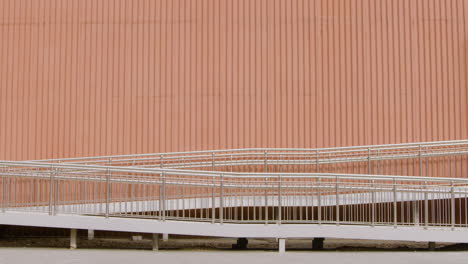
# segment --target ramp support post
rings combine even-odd
[[[312,244],[312,249],[315,250],[322,250],[324,247],[324,242],[325,238],[321,237],[317,237],[313,239]]]
[[[159,234],[152,234],[152,250],[155,251],[159,251]]]
[[[286,239],[282,238],[279,238],[278,241],[278,252],[281,253],[285,253],[286,247]]]
[[[236,244],[232,244],[232,248],[235,249],[247,249],[248,241],[248,239],[246,238],[238,238],[236,242]]]
[[[77,247],[77,230],[75,229],[70,229],[70,249],[76,249]]]

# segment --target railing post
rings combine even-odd
[[[451,181],[451,223],[452,231],[455,227],[455,222],[456,218],[455,211],[455,196],[454,187],[454,183],[455,182]]]
[[[220,200],[219,215],[221,225],[223,223],[224,213],[223,211],[224,209],[223,189],[224,183],[223,178],[223,174],[220,174],[220,193],[219,198]]]
[[[371,150],[372,149],[368,148],[368,174],[372,174],[371,163]]]
[[[212,155],[212,171],[215,171],[215,154],[213,150]]]
[[[427,146],[425,151],[426,159],[425,157],[426,165],[426,175],[427,177],[431,176],[429,174],[429,151]]]
[[[419,204],[419,201],[417,200],[412,202],[413,206],[412,205],[413,221],[415,226],[420,226]]]
[[[321,203],[321,187],[320,189],[321,182],[321,178],[318,178],[317,181],[317,190],[318,206],[318,210],[317,214],[318,220],[318,224],[320,225],[322,220]]]
[[[278,174],[278,216],[277,223],[280,224],[281,224],[282,214],[281,209],[282,211],[282,191],[281,176],[282,175]]]
[[[398,227],[397,226],[397,194],[396,179],[393,179],[393,216],[394,228]]]
[[[11,168],[8,168],[8,172],[7,185],[8,186],[6,192],[7,196],[6,203],[6,208],[8,208],[8,210],[11,206],[11,194],[12,186],[11,172]]]
[[[318,208],[317,216],[318,218],[318,223],[321,224],[321,197],[320,182],[320,178],[318,178],[317,181],[317,190]],[[316,153],[316,170],[318,174],[320,172],[319,165],[319,151],[317,148]],[[312,207],[312,211],[313,213],[313,209]]]
[[[419,175],[422,176],[423,176],[423,169],[422,154],[422,145],[419,145]]]
[[[165,221],[166,217],[166,185],[165,172],[163,172],[162,175],[162,184],[161,189],[162,187],[161,193],[162,202],[161,200],[162,209],[161,207],[162,213],[162,220]]]
[[[162,220],[162,212],[163,204],[162,206],[163,202],[162,203],[163,199],[163,191],[162,180],[163,176],[161,175],[164,173],[161,173],[160,176],[159,193],[159,203],[158,210],[159,216],[159,220]]]
[[[337,175],[335,179],[336,191],[336,225],[339,225],[339,220],[340,216],[339,211],[339,204],[340,206],[339,199],[339,188],[338,181],[338,177]]]
[[[377,152],[377,158],[376,156],[377,163],[376,161],[377,165],[376,163],[377,169],[377,174],[380,175],[381,173],[380,169],[381,163],[381,161],[379,157],[380,157],[380,149],[378,149]]]
[[[316,172],[318,173],[320,171],[319,168],[319,152],[317,149],[316,154]]]
[[[425,229],[429,228],[428,227],[429,208],[428,201],[428,196],[427,187],[428,189],[427,181],[425,181],[425,185],[424,200],[425,214],[424,219],[425,217]]]
[[[181,183],[183,184],[182,187],[182,218],[186,219],[185,218],[185,214],[186,208],[185,202],[186,192],[186,187],[185,183]],[[184,182],[184,179],[183,180]]]
[[[6,173],[6,167],[1,166],[2,180],[2,196],[1,212],[5,212],[5,193],[6,187],[5,189],[6,179],[5,181]]]
[[[268,181],[266,177],[265,180],[265,189],[264,193],[265,203],[265,225],[269,224],[268,223]]]
[[[54,197],[53,193],[54,187],[54,169],[52,165],[50,171],[49,188],[49,206],[48,204],[49,210],[49,215],[53,215],[53,201]]]
[[[372,184],[371,185],[372,189],[371,194],[371,212],[372,216],[371,222],[372,220],[372,226],[375,226],[375,180],[372,180]]]
[[[106,200],[105,217],[107,218],[109,217],[109,213],[110,197],[110,184],[111,172],[110,168],[107,168],[106,179]]]
[[[267,152],[265,149],[264,154],[264,171],[266,174],[267,170]],[[259,214],[259,218],[258,218],[260,221],[263,216],[263,212],[261,203],[260,201]],[[267,215],[266,199],[265,200],[265,202],[263,208],[265,208],[265,214]],[[264,190],[264,197],[265,195],[265,199],[267,194],[267,191],[265,187]],[[265,179],[265,184],[266,182],[266,177]]]
[[[7,185],[8,179],[7,181],[8,170],[6,166],[1,170],[3,171],[2,180],[2,212],[4,212],[6,211],[7,199],[7,191],[9,187],[9,185],[7,189]]]
[[[164,168],[164,159],[163,154],[160,154],[160,168]]]
[[[56,168],[54,170],[54,184],[53,182],[54,190],[53,208],[53,214],[56,215],[57,213],[57,205],[59,198],[59,192],[58,188],[59,182],[57,179],[58,174],[59,170],[60,169]]]
[[[212,223],[215,223],[215,185],[216,187],[215,180],[215,175],[212,175],[212,202],[211,200],[212,206],[211,210],[212,212]]]

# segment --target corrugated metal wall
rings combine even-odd
[[[26,159],[245,147],[316,147],[458,139],[468,139],[467,66],[468,1],[462,0],[324,0],[318,1],[290,0],[136,0],[0,0],[0,159]]]

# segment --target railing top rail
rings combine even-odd
[[[165,162],[169,164],[183,164],[192,160],[198,160],[203,158],[207,158],[206,162],[210,161],[212,156],[210,152],[207,154],[200,155],[182,156],[183,155],[166,157]],[[264,152],[237,152],[235,153],[223,153],[216,156],[217,159],[226,159],[231,157],[236,158],[257,157],[263,161],[265,157]],[[307,157],[306,155],[314,157],[318,154],[311,152],[296,152],[292,153],[276,152],[269,152],[268,155],[269,160],[273,162],[277,161],[279,157],[286,156],[287,160],[291,157]],[[132,157],[113,158],[112,163],[118,162],[121,163],[139,163],[158,160],[158,156],[146,156],[135,159]],[[321,158],[319,159],[328,160],[338,159],[335,156],[329,157],[325,154],[334,153],[346,153],[348,154],[342,157],[368,157],[368,151],[356,150],[355,152],[359,151],[361,153],[352,153],[343,151],[329,152],[320,152]],[[455,153],[464,154],[468,153],[468,148],[462,148],[463,152],[459,149],[454,153],[452,148],[448,153],[447,151],[443,152],[437,150],[433,150],[423,153],[423,156],[440,153],[454,154]],[[84,163],[90,164],[95,163],[107,163],[110,161],[103,158],[104,159],[82,160],[80,159],[76,162],[68,162],[68,160],[61,160],[67,163],[79,164]],[[375,151],[371,156],[372,159],[376,159],[376,157],[384,157],[389,154],[404,154],[411,155],[411,152],[402,151],[404,152],[380,153],[376,154]],[[419,155],[416,151],[412,155]],[[43,162],[49,162],[51,161],[45,160]],[[42,162],[41,160],[36,162]]]
[[[67,162],[83,160],[100,160],[98,159],[106,160],[115,158],[118,159],[122,158],[141,157],[158,156],[185,155],[221,153],[238,152],[246,152],[283,151],[287,152],[289,151],[320,152],[329,151],[362,151],[378,149],[383,150],[410,148],[446,146],[452,146],[468,144],[468,140],[454,140],[452,141],[440,141],[428,142],[406,143],[395,144],[377,145],[354,146],[342,147],[320,148],[247,148],[235,149],[215,150],[193,151],[180,152],[158,153],[135,154],[100,156],[66,158],[56,159],[34,160],[35,161],[62,162]]]
[[[56,169],[71,169],[89,171],[91,171],[133,173],[152,174],[159,174],[164,173],[168,175],[202,176],[209,177],[219,177],[222,175],[225,177],[245,179],[246,178],[270,178],[275,176],[296,177],[311,177],[315,178],[326,177],[351,179],[382,180],[428,181],[433,182],[450,182],[468,184],[468,179],[464,178],[425,177],[417,176],[384,175],[362,174],[350,174],[328,173],[281,173],[275,172],[265,173],[250,172],[252,173],[242,172],[226,172],[212,171],[190,170],[159,168],[142,168],[128,167],[106,166],[93,165],[71,164],[63,163],[59,164],[55,163],[36,162],[24,161],[17,162],[9,161],[0,161],[0,166],[5,167],[17,166],[20,167],[45,168]],[[3,175],[11,174],[8,171],[0,173]],[[74,171],[72,172],[79,173],[79,171]]]

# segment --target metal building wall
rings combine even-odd
[[[467,66],[468,1],[462,0],[315,0],[100,0],[0,0],[0,159],[29,159],[246,147],[317,147],[459,139],[468,139]]]

